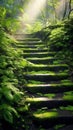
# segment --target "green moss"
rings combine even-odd
[[[73,102],[73,95],[64,95],[63,98],[65,100],[72,100]]]
[[[33,97],[31,98],[26,98],[26,102],[37,102],[46,101],[48,99],[44,97],[37,98]]]
[[[44,111],[40,112],[42,113],[36,112],[32,115],[36,118],[42,119],[55,118],[58,116],[58,113],[53,111],[51,112],[42,112]]]
[[[51,65],[53,64],[49,65],[39,64],[34,64],[33,62],[34,67],[49,67],[47,68],[52,67],[58,67],[59,66],[64,67],[68,67],[68,65],[66,64],[59,64]]]
[[[73,91],[68,91],[70,92],[64,92],[64,94],[69,95],[73,95]]]
[[[54,98],[55,96],[56,95],[51,93],[47,94],[37,93],[38,96],[43,96],[49,98]]]
[[[53,57],[49,57],[51,56],[47,57],[39,58],[36,57],[34,58],[26,58],[29,60],[41,60],[39,61],[43,60],[47,60],[45,59],[49,60],[47,59],[53,59]]]
[[[51,71],[36,71],[38,72],[34,71],[30,71],[32,72],[27,72],[27,74],[35,75],[40,74],[45,75],[43,74],[54,76],[66,76],[67,75],[68,77],[68,73],[64,72],[59,72],[61,73],[57,72],[59,73],[55,73]]]
[[[64,83],[50,83],[49,86],[52,87],[59,87],[66,86],[64,87],[68,86],[72,86],[73,88],[73,83],[71,82],[64,82],[66,83],[62,82]],[[40,86],[41,85],[45,86],[43,85],[46,83],[38,81],[32,81],[31,79],[27,85],[27,87],[35,87],[33,86],[37,87],[36,86],[38,87],[38,84]],[[48,87],[48,84],[47,85]]]
[[[65,107],[61,106],[60,109],[63,110],[73,111],[73,106],[67,105],[69,106]]]
[[[44,84],[44,82],[37,81],[33,80],[29,80],[27,86],[29,86],[33,84],[33,85],[38,84]]]
[[[48,74],[55,75],[55,73],[51,71],[36,71],[38,72],[34,71],[28,72],[30,74]]]
[[[49,94],[44,94],[44,96],[50,98],[54,98],[55,96],[56,95],[51,93]]]
[[[67,92],[63,93],[65,94],[63,97],[64,100],[69,100],[73,101],[73,91],[69,91],[71,92]]]
[[[61,83],[73,83],[73,82],[70,82],[72,81],[67,79],[65,80],[61,80]]]
[[[58,130],[65,126],[64,124],[58,124],[60,125],[56,125],[54,128],[54,130]]]

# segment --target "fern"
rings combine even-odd
[[[21,98],[23,94],[23,92],[20,92],[18,88],[17,88],[10,82],[4,82],[1,84],[2,86],[1,90],[3,95],[4,95],[7,100],[15,102],[18,102]]]
[[[0,111],[2,114],[2,118],[3,116],[5,120],[11,123],[13,123],[13,114],[15,114],[18,118],[18,113],[17,112],[13,107],[8,105],[9,104],[2,104],[4,105],[0,105]]]

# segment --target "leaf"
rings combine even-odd
[[[3,16],[7,15],[6,14],[6,9],[4,7],[3,12]]]
[[[18,114],[17,111],[11,106],[7,104],[2,104],[2,105],[0,105],[0,110],[2,112],[3,115],[8,115],[9,114],[10,115],[10,113],[11,113],[12,115],[15,114],[18,117]],[[9,113],[9,112],[11,112]]]
[[[12,106],[8,106],[8,110],[12,113],[14,113],[18,118],[18,113],[17,112]]]
[[[18,93],[14,94],[14,101],[17,102],[21,99],[21,95],[23,95],[23,93],[21,92],[16,92]]]
[[[4,119],[9,122],[12,123],[13,123],[13,116],[11,112],[9,111],[5,111],[3,117],[4,115]]]
[[[19,10],[22,12],[20,13],[24,13],[24,12],[23,8],[19,8]]]
[[[10,90],[6,90],[4,93],[5,97],[9,100],[12,101],[13,100],[13,96]]]

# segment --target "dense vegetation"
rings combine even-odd
[[[21,86],[19,85],[22,85],[22,79],[20,79],[22,71],[22,68],[24,68],[26,63],[26,62],[21,55],[22,53],[23,52],[19,49],[15,48],[15,45],[17,41],[11,35],[17,28],[18,24],[17,20],[14,17],[13,19],[8,17],[7,16],[10,10],[5,7],[0,6],[0,123],[3,120],[5,120],[11,123],[13,123],[14,117],[16,116],[18,117],[19,115],[16,109],[19,101],[20,101],[21,98],[23,94],[23,92],[20,92],[22,91],[17,88]]]
[[[25,4],[28,2],[22,0],[22,3],[20,0],[18,4],[16,3],[18,2],[14,3],[14,0],[7,0],[7,4],[2,1],[0,3],[1,4],[0,9],[0,122],[1,120],[0,126],[1,128],[0,129],[2,130],[2,124],[5,122],[13,123],[13,122],[16,117],[19,118],[19,115],[17,107],[18,107],[20,101],[24,96],[25,92],[21,92],[23,91],[22,87],[20,87],[24,85],[26,81],[23,78],[23,70],[26,66],[27,65],[27,61],[23,58],[22,53],[23,53],[22,50],[17,48],[16,45],[18,43],[14,37],[13,36],[16,32],[20,26],[20,24],[18,20],[15,18],[19,17],[17,16],[23,12],[23,4],[27,5]],[[44,22],[43,21],[43,25],[41,22],[35,22],[34,26],[30,30],[31,25],[28,25],[29,32],[35,32],[36,37],[37,36],[39,35],[42,40],[47,44],[47,48],[49,44],[50,46],[52,51],[56,50],[58,53],[54,56],[58,58],[60,63],[62,63],[62,62],[68,64],[68,65],[70,72],[71,79],[73,80],[73,36],[73,16],[70,17],[70,16],[72,12],[71,3],[73,1],[69,1],[69,12],[68,9],[66,7],[68,3],[65,0],[65,7],[62,14],[63,14],[59,20],[58,14],[56,14],[57,8],[56,3],[58,6],[58,0],[54,0],[51,4],[51,2],[48,2],[49,8],[50,6],[50,11],[48,10],[46,10],[50,13],[51,11],[52,13],[54,16],[54,23],[53,20],[48,20],[52,18],[51,17],[50,15],[50,18],[47,14],[47,19],[43,17],[43,16],[39,18],[44,21],[46,19],[46,22],[45,27],[47,24],[47,27],[43,28],[41,31],[37,32],[39,30],[44,26]],[[41,12],[44,14],[45,10],[44,12]],[[28,109],[26,108],[24,107],[24,109]],[[61,10],[58,11],[61,12]],[[67,10],[68,12],[68,13],[66,12]],[[55,15],[54,13],[55,11]]]
[[[58,53],[56,53],[55,57],[58,57],[59,60],[63,60],[63,62],[68,64],[69,66],[69,70],[70,68],[71,73],[70,73],[72,77],[73,71],[72,73],[73,65],[73,50],[72,52],[73,48],[73,28],[72,21],[73,23],[73,18],[69,18],[71,19],[67,19],[63,21],[59,22],[58,23],[54,25],[50,25],[50,26],[42,30],[44,31],[40,32],[40,37],[44,35],[45,35],[44,39],[43,40],[47,42],[47,45],[50,45],[52,51],[56,50]]]

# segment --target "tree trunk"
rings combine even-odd
[[[71,6],[72,0],[69,0],[69,11],[68,18],[70,18],[70,15],[73,10],[73,8]]]
[[[68,18],[70,18],[71,10],[71,0],[69,0],[69,11]]]
[[[52,2],[54,13],[54,17],[56,23],[57,16],[56,18],[56,11],[54,1],[52,0]]]
[[[62,20],[64,20],[66,16],[67,10],[67,1],[65,0],[65,6],[63,16]]]

